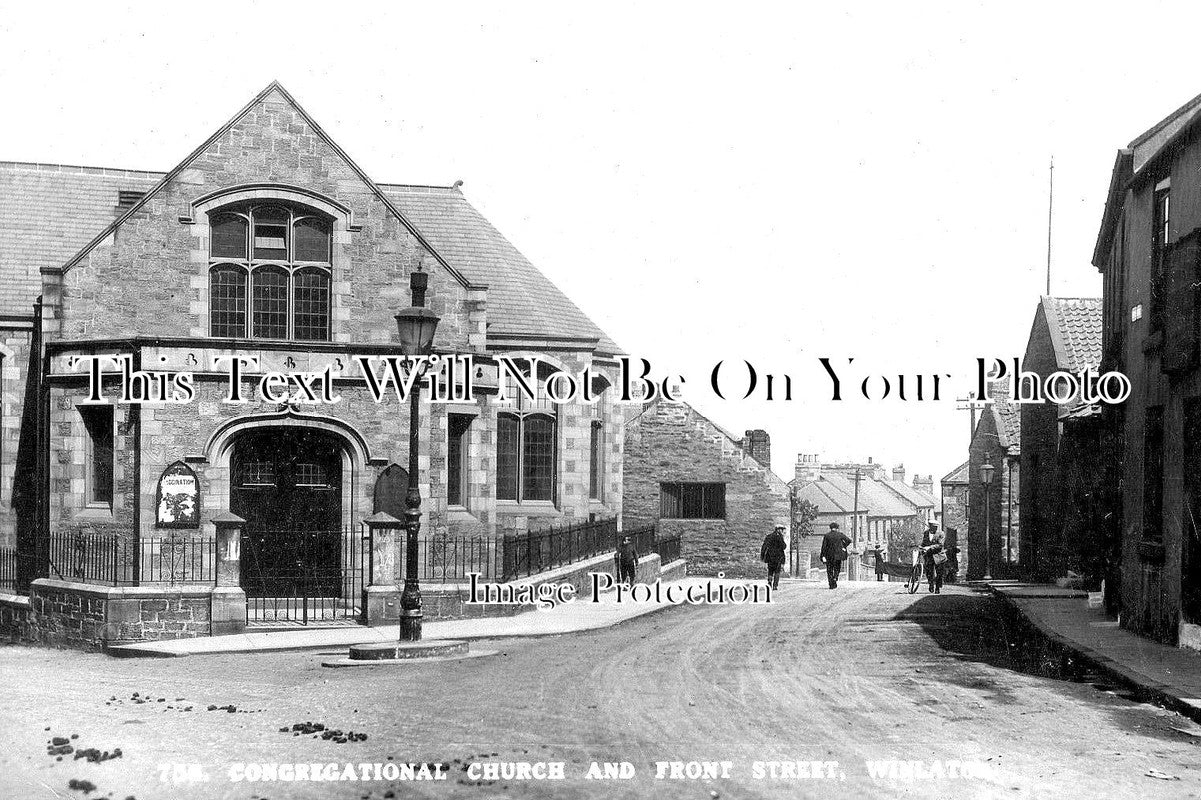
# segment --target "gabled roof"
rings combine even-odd
[[[1133,156],[1133,170],[1136,176],[1201,116],[1201,94],[1194,97],[1132,141],[1129,146]]]
[[[1201,118],[1201,94],[1194,97],[1133,140],[1128,147],[1119,150],[1114,164],[1101,227],[1094,250],[1092,263],[1099,269],[1104,269],[1104,263],[1120,217],[1125,191],[1132,183],[1148,174],[1165,153],[1171,150],[1176,143],[1186,135]]]
[[[796,496],[800,499],[807,500],[817,508],[819,513],[852,513],[854,506],[853,497],[847,494],[824,477],[816,480],[802,482],[794,487]],[[864,513],[867,509],[861,503],[859,513]]]
[[[273,99],[291,107],[324,143],[332,149],[429,253],[457,280],[465,287],[472,287],[470,281],[444,259],[422,234],[365,173],[293,98],[279,82],[273,80],[245,106],[151,188],[61,267],[62,272],[66,272],[86,257],[88,253],[106,239],[196,159],[208,150],[260,104]]]
[[[984,407],[983,414],[992,416],[1000,445],[1008,450],[1009,454],[1014,455],[1020,454],[1021,425],[1020,420],[1020,407],[1009,401],[1009,377],[989,383],[989,395],[992,400]],[[980,430],[979,424],[973,436],[973,441]]]
[[[915,508],[875,479],[864,477],[859,481],[858,508],[867,511],[870,517],[903,517],[915,515]],[[855,497],[855,481],[840,475],[823,476],[822,479],[828,481],[850,499]]]
[[[1070,298],[1042,297],[1040,306],[1047,323],[1055,353],[1057,366],[1061,370],[1075,373],[1087,366],[1095,370],[1099,367],[1102,353],[1102,302],[1100,298]]]
[[[935,507],[938,502],[931,496],[915,487],[898,480],[886,479],[879,482],[904,500],[912,504],[917,508]]]
[[[489,337],[497,334],[538,338],[576,339],[594,344],[600,353],[611,354],[621,352],[609,337],[470,204],[457,188],[381,184],[382,188],[395,204],[409,216],[448,260],[473,280],[488,285]]]
[[[51,164],[0,162],[0,316],[31,316],[33,303],[41,293],[41,269],[60,267],[104,228],[115,220],[123,209],[118,209],[119,191],[145,192],[162,180],[165,173]]]
[[[488,334],[503,348],[505,337],[547,340],[609,356],[621,352],[614,342],[502,235],[453,187],[424,187],[393,184],[382,186],[371,181],[276,81],[271,83],[234,117],[170,172],[142,171],[43,164],[0,162],[0,315],[31,315],[35,298],[41,293],[41,269],[69,268],[102,241],[185,166],[262,101],[276,92],[279,100],[292,104],[314,131],[335,150],[409,230],[464,285],[488,287]],[[118,192],[122,190],[144,193],[140,200],[127,207],[117,208]]]
[[[969,484],[969,462],[965,461],[960,465],[942,478],[940,483],[944,485],[949,484]]]

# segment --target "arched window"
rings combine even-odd
[[[555,498],[557,447],[557,419],[556,406],[545,397],[545,375],[540,375],[536,384],[538,396],[532,400],[521,395],[512,376],[507,376],[506,396],[512,399],[512,404],[502,407],[497,416],[496,495],[497,500],[553,502]]]
[[[331,277],[331,221],[327,216],[301,206],[267,203],[230,205],[210,214],[210,334],[217,337],[321,341],[330,339]]]

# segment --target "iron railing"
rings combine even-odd
[[[357,528],[342,530],[305,531],[283,530],[279,531],[243,530],[241,541],[241,585],[247,595],[247,621],[254,624],[305,624],[357,619],[362,613],[362,595],[369,569],[370,543]]]
[[[49,538],[49,577],[69,581],[110,585],[166,584],[213,584],[216,576],[216,544],[213,538],[153,537],[134,540],[111,534],[71,532],[51,534]]]
[[[654,544],[654,550],[660,557],[660,563],[661,567],[680,559],[681,555],[681,538],[679,534],[665,538],[656,540]]]
[[[634,528],[628,528],[622,531],[615,543],[615,548],[619,545],[622,538],[630,537],[637,553],[642,556],[656,551],[655,547],[656,541],[656,527],[654,523]]]
[[[422,582],[439,583],[468,583],[470,574],[477,573],[482,581],[504,580],[504,540],[494,536],[476,535],[435,534],[421,540],[419,548],[419,578]],[[401,563],[400,576],[402,581],[406,574],[405,551],[403,537],[401,543]]]
[[[0,551],[0,591],[8,593],[15,593],[17,581],[17,550],[13,547],[2,547]]]
[[[569,524],[562,527],[519,533],[508,534],[503,537],[503,558],[501,579],[506,581],[528,576],[583,560],[607,552],[613,552],[618,541],[617,522],[615,518]]]

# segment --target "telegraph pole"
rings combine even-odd
[[[1048,227],[1047,246],[1046,283],[1046,295],[1051,297],[1051,266],[1052,232],[1053,192],[1053,175],[1054,165],[1053,154],[1050,161],[1049,175]]]
[[[852,527],[852,547],[853,551],[858,551],[858,507],[859,489],[861,477],[861,469],[857,466],[855,470],[853,506]],[[851,573],[851,566],[858,556],[857,552],[852,558],[848,560],[848,580],[854,579]],[[855,570],[857,578],[858,568]]]

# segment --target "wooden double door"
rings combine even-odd
[[[344,537],[342,530],[342,449],[335,438],[319,430],[300,427],[280,427],[251,431],[235,443],[231,467],[231,510],[246,520],[242,543],[241,560],[242,585],[248,597],[336,597],[341,593]]]

